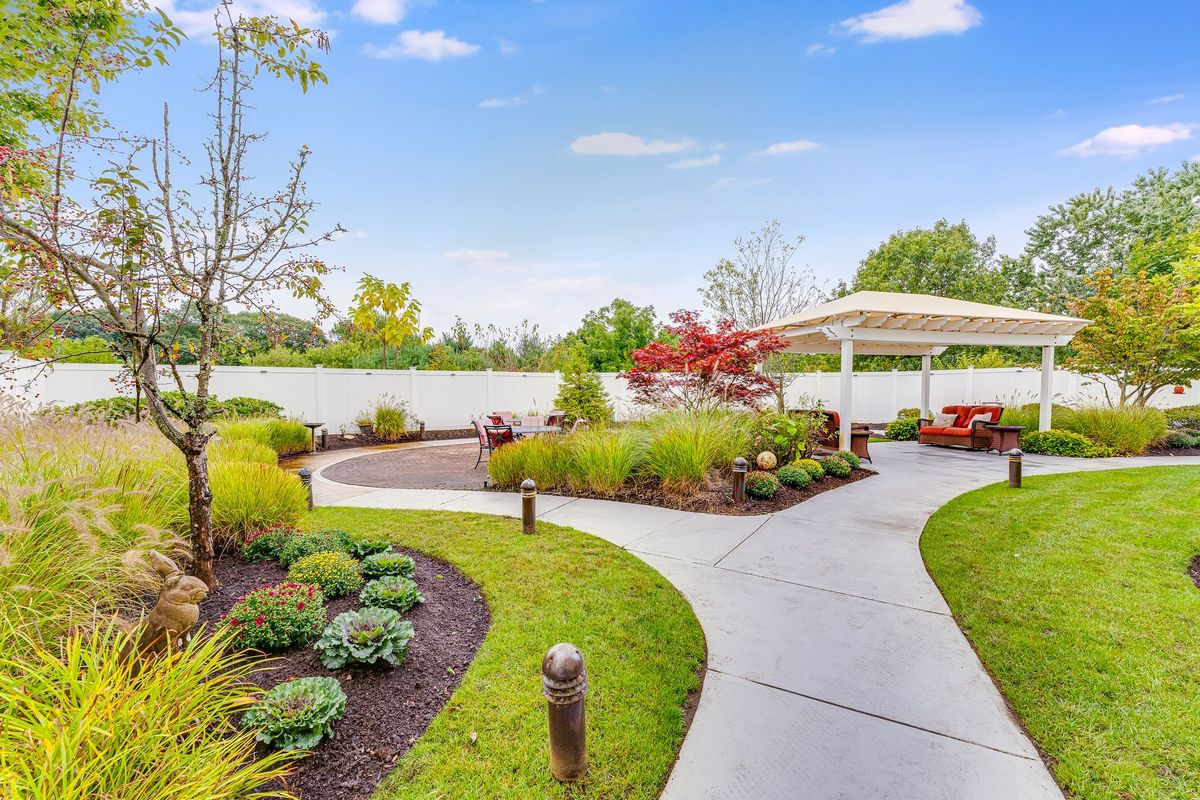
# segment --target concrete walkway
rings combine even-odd
[[[538,517],[600,536],[634,553],[666,576],[689,599],[707,636],[710,662],[700,705],[663,796],[675,800],[746,798],[956,800],[1062,798],[1062,794],[975,655],[923,565],[917,542],[930,513],[959,494],[1007,478],[1007,458],[896,442],[871,448],[879,476],[823,494],[781,513],[754,517],[712,516],[630,504],[541,495]],[[445,490],[372,489],[329,482],[318,474],[314,483],[318,504],[368,507],[433,509],[519,515],[516,495]],[[1076,460],[1028,456],[1025,474],[1200,463],[1200,457]],[[338,453],[315,457],[315,468],[355,454]]]

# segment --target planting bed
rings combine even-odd
[[[424,731],[455,690],[489,628],[489,612],[476,586],[449,564],[403,548],[395,548],[413,557],[416,565],[415,579],[426,600],[403,614],[416,630],[404,662],[396,668],[350,667],[337,670],[325,669],[312,645],[287,650],[265,664],[254,680],[265,689],[292,678],[332,675],[339,680],[348,699],[344,717],[335,725],[335,737],[322,742],[293,769],[286,788],[305,800],[369,797],[396,761]],[[216,573],[219,584],[201,605],[201,621],[215,623],[242,595],[260,586],[286,581],[286,571],[277,562],[247,563],[236,555],[218,559]],[[344,611],[361,606],[356,593],[326,603],[329,620]]]
[[[613,496],[603,496],[581,492],[555,490],[547,493],[576,497],[584,497],[656,506],[694,512],[734,516],[768,514],[786,509],[819,494],[876,475],[873,471],[866,469],[855,469],[845,478],[826,476],[801,489],[782,486],[770,500],[748,498],[745,504],[734,504],[730,479],[723,477],[715,478],[695,494],[681,495],[665,492],[657,482],[637,483],[621,487]],[[510,491],[493,487],[492,491]]]

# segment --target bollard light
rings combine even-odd
[[[559,643],[549,649],[544,658],[542,666],[543,691],[548,703],[549,736],[551,769],[556,780],[567,782],[581,778],[587,770],[585,708],[584,703],[588,687],[584,658],[578,648],[568,643]]]
[[[1009,474],[1009,488],[1021,488],[1022,482],[1023,452],[1019,449],[1014,448],[1008,452]]]
[[[745,486],[747,473],[749,469],[748,461],[742,457],[738,457],[734,459],[732,467],[733,495],[733,499],[735,503],[742,504],[746,503]]]
[[[328,428],[322,427],[320,433],[320,449],[323,450],[327,449],[328,432]]]
[[[301,482],[306,489],[307,497],[307,505],[309,510],[313,510],[314,502],[312,482],[312,472],[309,468],[305,467],[299,470],[298,474]]]
[[[532,479],[525,479],[521,485],[522,520],[523,534],[536,534],[536,485]]]

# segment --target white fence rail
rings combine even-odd
[[[331,431],[354,429],[356,415],[384,394],[403,401],[431,429],[462,428],[473,418],[490,411],[543,412],[552,409],[560,379],[558,373],[462,372],[415,370],[366,370],[311,368],[271,368],[216,366],[211,388],[219,397],[250,396],[281,404],[290,416],[326,424]],[[65,405],[132,392],[118,364],[56,364],[51,370],[34,363],[9,360],[2,365],[7,372],[0,391],[23,398],[38,406]],[[1006,368],[933,371],[931,378],[931,404],[936,408],[949,404],[995,401],[1023,403],[1037,402],[1040,372],[1035,369]],[[893,419],[900,408],[919,405],[920,372],[855,372],[853,420],[878,422]],[[803,395],[817,398],[829,409],[839,409],[840,380],[837,372],[795,374],[786,393],[793,404]],[[1104,400],[1102,387],[1074,373],[1058,369],[1052,378],[1055,402],[1073,403]],[[621,419],[638,414],[624,381],[613,374],[600,376]],[[1176,396],[1169,387],[1155,398],[1155,404],[1162,407],[1200,403],[1200,383]],[[186,380],[194,376],[194,369],[183,368]]]

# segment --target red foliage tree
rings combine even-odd
[[[776,382],[766,375],[755,371],[755,366],[785,347],[785,343],[772,332],[738,330],[732,320],[720,320],[713,331],[701,321],[697,312],[682,310],[670,314],[672,323],[664,327],[665,340],[655,341],[631,353],[634,366],[622,374],[637,402],[648,405],[683,408],[689,410],[725,405],[756,407],[776,390]]]

